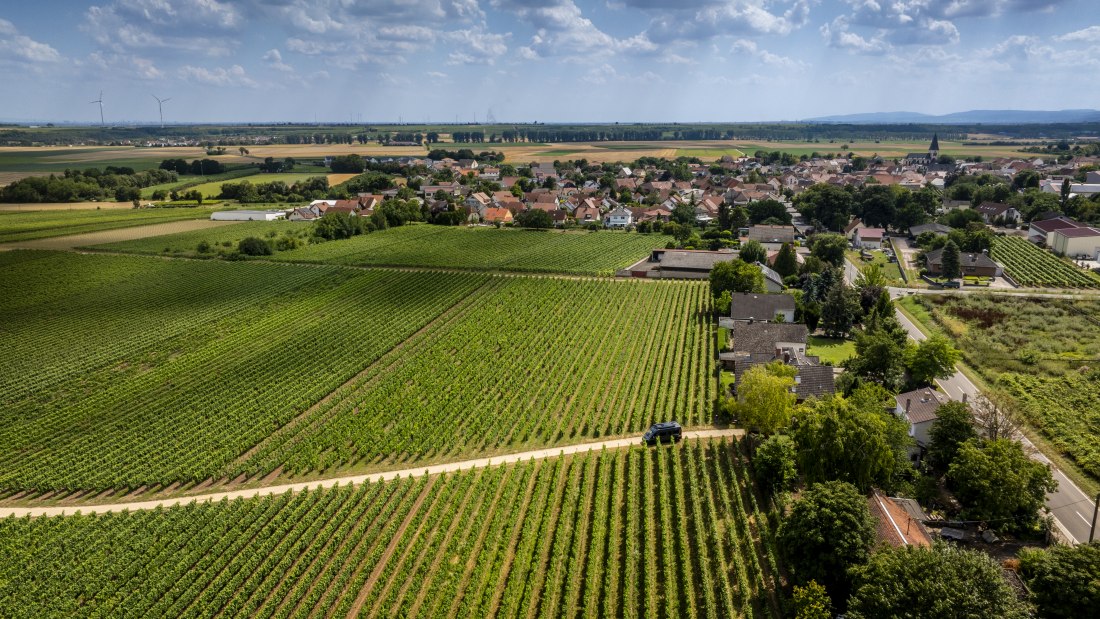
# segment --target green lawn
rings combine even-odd
[[[821,362],[837,366],[849,358],[856,355],[855,342],[851,340],[821,337],[822,336],[809,336],[807,354],[820,357]]]
[[[846,253],[847,258],[859,269],[866,265],[874,264],[880,266],[888,281],[889,285],[901,287],[905,286],[905,281],[902,276],[898,262],[889,262],[886,256],[882,251],[876,250],[869,252],[871,256],[871,260],[862,260],[859,250],[848,250]]]

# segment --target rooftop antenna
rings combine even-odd
[[[92,101],[88,103],[93,104],[98,104],[101,118],[101,126],[105,125],[103,110],[102,91],[101,89],[98,99]]]
[[[164,129],[163,108],[163,103],[170,101],[170,98],[161,99],[154,95],[150,95],[157,100],[160,119],[160,127]]]

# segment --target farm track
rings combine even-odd
[[[212,502],[296,492],[317,488],[329,488],[339,485],[371,483],[400,478],[430,476],[497,465],[550,458],[604,449],[616,449],[637,445],[638,437],[632,437],[543,449],[479,459],[453,462],[424,467],[342,477],[240,490],[211,493],[203,495],[121,503],[57,506],[17,507],[0,507],[0,518],[12,516],[21,517],[55,516],[75,513],[90,514],[156,509],[197,502]],[[691,430],[684,433],[686,439],[738,436],[743,435],[743,430],[736,429]]]

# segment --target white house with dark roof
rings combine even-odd
[[[608,213],[604,219],[605,226],[609,228],[623,229],[633,224],[633,215],[630,210],[622,206],[619,206]]]
[[[795,301],[793,295],[781,294],[735,293],[732,295],[731,312],[731,318],[736,321],[748,321],[777,322],[777,316],[783,316],[782,322],[794,323]]]
[[[909,436],[914,438],[916,445],[910,448],[910,459],[916,461],[930,443],[929,433],[933,422],[937,419],[937,411],[940,406],[948,401],[947,397],[929,387],[895,395],[896,406],[895,413],[909,424]]]
[[[1100,229],[1089,227],[1079,227],[1077,228],[1068,228],[1056,230],[1050,234],[1051,241],[1049,245],[1051,250],[1060,255],[1067,256],[1073,258],[1084,256],[1091,260],[1100,260]]]

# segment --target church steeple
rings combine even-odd
[[[938,134],[934,134],[932,141],[929,148],[929,159],[934,160],[938,158],[939,149],[938,138]]]

